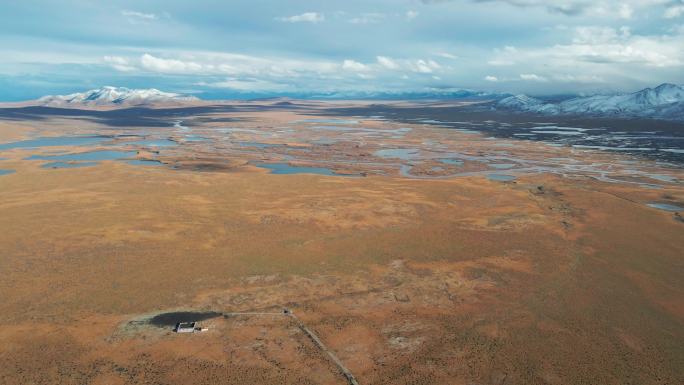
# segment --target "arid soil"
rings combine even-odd
[[[0,384],[346,384],[345,379],[288,315],[224,315],[200,322],[207,332],[182,335],[147,322],[152,316],[169,311],[276,312],[290,308],[344,363],[362,384],[684,384],[684,223],[678,214],[646,206],[652,201],[684,206],[684,170],[675,166],[594,151],[584,152],[537,143],[487,139],[475,133],[373,120],[352,123],[310,122],[319,105],[253,109],[169,119],[168,127],[111,126],[89,120],[55,116],[38,120],[0,121],[0,144],[43,136],[109,135],[108,142],[93,145],[0,150],[0,168],[17,170],[0,179]],[[90,167],[56,169],[40,167],[47,160],[25,160],[28,156],[110,149],[109,145],[137,151],[137,159],[157,159],[165,165],[147,167],[110,159]],[[329,169],[340,175],[271,174],[258,163],[280,162]],[[167,148],[134,144],[126,135],[171,139],[180,144]],[[388,148],[418,150],[410,159],[379,156],[377,151]],[[487,179],[489,173],[515,175],[509,183]],[[491,168],[496,163],[515,163],[510,169]],[[439,161],[445,158],[460,160],[461,166]],[[188,140],[190,134],[206,139],[196,142]]]

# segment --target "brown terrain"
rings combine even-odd
[[[539,142],[490,139],[476,133],[426,125],[367,119],[348,123],[317,114],[323,103],[274,108],[245,104],[235,112],[203,112],[170,120],[163,126],[112,125],[91,119],[55,115],[44,119],[0,120],[0,143],[52,136],[107,135],[104,141],[87,145],[0,149],[0,168],[17,171],[0,177],[0,384],[347,384],[336,365],[299,327],[306,324],[363,384],[684,384],[684,221],[679,214],[648,207],[650,201],[684,206],[684,170],[621,154],[556,147]],[[49,160],[26,157],[115,149],[134,151],[134,159],[156,159],[164,164],[152,166],[107,159],[87,168],[43,168]],[[199,323],[207,332],[183,334],[151,321],[157,315],[175,311],[216,312]],[[310,167],[325,167],[339,175],[275,174],[258,165],[277,162]],[[170,139],[178,144],[164,147],[134,142],[144,139]],[[517,176],[511,181],[488,180],[490,173]],[[504,170],[490,165],[499,163],[513,163]],[[291,310],[296,317],[281,314],[283,307]],[[667,174],[667,181],[647,177]],[[399,155],[386,149],[408,150]]]

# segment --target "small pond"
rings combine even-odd
[[[323,167],[319,167],[297,166],[286,163],[259,163],[255,165],[261,168],[265,168],[271,170],[271,174],[316,174],[334,176],[346,176],[344,175],[335,173],[334,171],[328,168]]]
[[[98,164],[97,162],[61,162],[50,162],[45,164],[40,167],[45,168],[49,168],[53,169],[64,168],[77,168],[94,166]]]
[[[515,176],[502,174],[488,174],[487,177],[489,180],[503,182],[507,182],[515,180],[516,178]]]
[[[134,157],[138,153],[135,151],[112,151],[108,150],[106,151],[96,151],[79,153],[55,155],[35,155],[25,158],[27,160],[41,160],[64,161],[91,161],[114,160]]]
[[[652,202],[647,204],[650,207],[658,209],[667,211],[674,212],[684,211],[684,208],[673,204],[667,203]]]
[[[419,149],[413,149],[409,148],[409,149],[398,148],[396,149],[383,149],[375,151],[375,155],[379,157],[386,158],[395,158],[405,160],[409,160],[417,158],[419,155]]]
[[[95,144],[112,139],[104,136],[61,136],[57,137],[44,137],[9,143],[0,144],[0,150],[8,150],[18,148],[36,148],[43,147],[66,146],[79,146]]]

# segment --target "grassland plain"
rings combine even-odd
[[[502,148],[478,135],[416,124],[397,135],[397,126],[381,121],[364,122],[364,136],[351,128],[324,131],[330,145],[312,145],[311,126],[290,123],[311,117],[290,111],[254,111],[194,117],[193,133],[214,140],[190,145],[164,128],[144,129],[179,141],[178,149],[137,148],[137,159],[158,158],[165,167],[146,167],[113,160],[77,169],[44,169],[41,162],[24,160],[29,153],[50,154],[53,149],[3,151],[0,165],[17,171],[0,177],[0,315],[0,381],[4,384],[215,384],[344,384],[335,367],[287,317],[225,316],[203,321],[209,332],[183,336],[144,322],[151,315],[179,309],[222,312],[292,309],[337,355],[363,384],[684,384],[684,224],[672,213],[646,206],[649,201],[684,202],[684,190],[680,183],[664,183],[657,189],[644,187],[632,174],[622,176],[626,183],[607,182],[582,173],[564,176],[550,172],[517,172],[515,181],[503,183],[485,178],[477,155],[547,160],[556,157],[592,164],[628,158],[596,152],[579,153],[533,142]],[[130,134],[132,129],[52,117],[40,122],[2,123],[3,143],[32,136],[99,133]],[[285,161],[308,165],[321,160],[326,167],[360,176],[352,177],[301,174],[273,175],[253,162]],[[420,149],[421,159],[412,159],[411,175],[400,175],[398,161],[372,157],[382,146]],[[432,171],[431,165],[446,154],[465,153],[463,168],[469,175],[444,177],[451,169]],[[281,147],[255,148],[230,144],[239,141],[286,144]],[[681,177],[681,172],[644,161],[644,168]],[[62,147],[61,152],[86,151],[76,147]],[[227,127],[223,119],[244,119]],[[20,124],[19,134],[4,133]],[[124,147],[126,142],[118,136],[111,139]],[[219,139],[230,129],[230,141]],[[100,144],[86,150],[105,149]]]

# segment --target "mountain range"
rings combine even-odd
[[[557,102],[549,102],[522,94],[504,98],[494,103],[494,108],[499,110],[534,113],[546,115],[579,115],[628,118],[632,117],[649,118],[658,118],[672,120],[684,120],[684,87],[673,84],[665,83],[653,88],[647,88],[633,93],[606,95],[597,95],[582,97],[577,97]]]
[[[163,92],[156,89],[131,89],[123,87],[106,86],[101,88],[67,95],[50,95],[39,98],[36,103],[45,106],[59,107],[78,106],[127,106],[177,102],[197,101],[199,98],[173,93]],[[341,91],[319,92],[300,92],[279,94],[278,97],[287,97],[297,99],[345,100],[409,100],[442,99],[446,100],[459,99],[488,100],[499,99],[511,94],[495,94],[464,89],[437,89],[422,91]],[[235,99],[272,99],[274,95],[259,93],[248,93],[242,92],[235,95]]]
[[[97,89],[95,89],[80,93],[75,93],[67,95],[50,95],[39,98],[38,103],[45,106],[62,107],[74,105],[93,106],[112,106],[110,105],[131,106],[175,102],[187,102],[200,100],[198,98],[174,93],[163,92],[156,89],[131,89],[123,87],[118,87],[107,86]]]
[[[625,118],[654,118],[672,120],[684,120],[684,86],[665,83],[653,88],[648,88],[632,93],[584,96],[557,101],[550,101],[522,94],[516,95],[491,93],[460,89],[438,90],[430,90],[422,92],[340,92],[314,93],[288,96],[305,99],[345,99],[410,100],[433,99],[465,99],[490,101],[489,106],[494,109],[507,112],[532,113],[546,115],[566,115]],[[39,105],[55,107],[99,106],[135,106],[160,104],[169,105],[200,101],[197,97],[160,91],[156,89],[134,89],[107,86],[102,88],[66,95],[49,95],[36,100]]]

